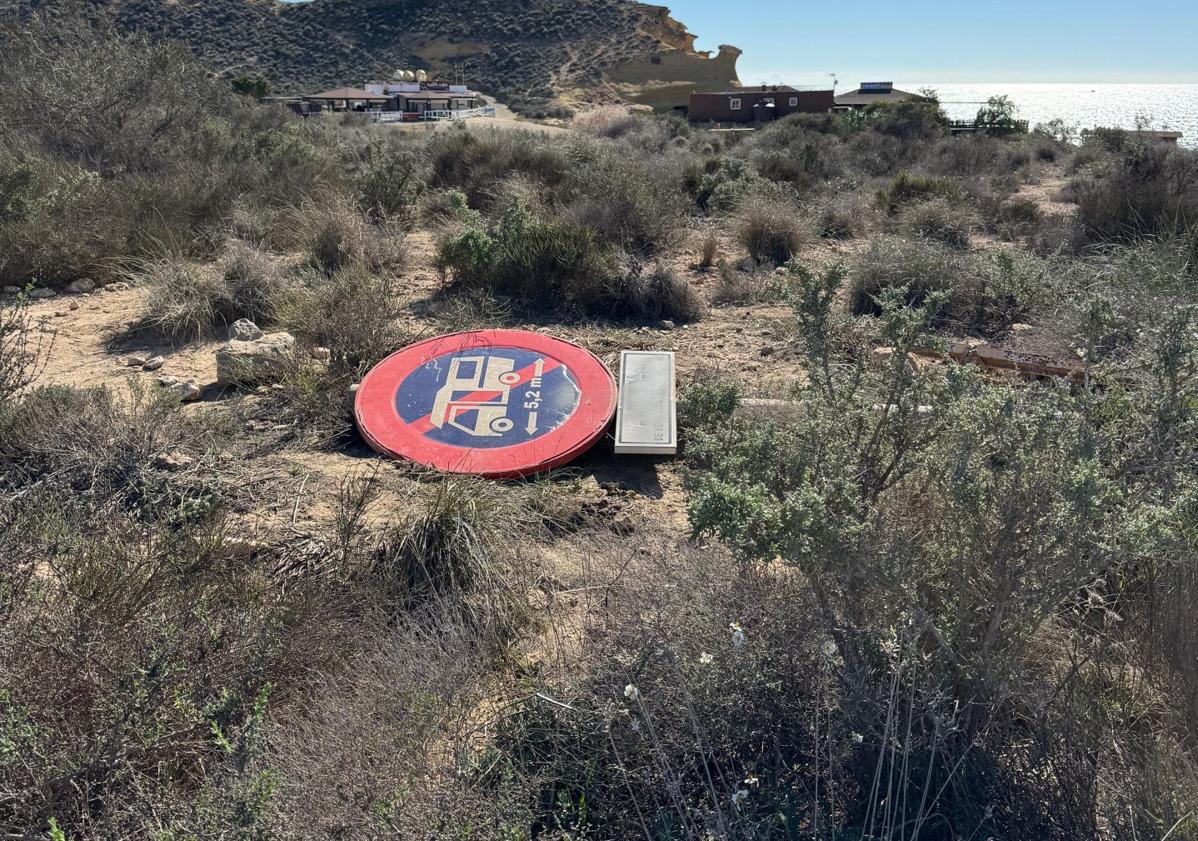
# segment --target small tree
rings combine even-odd
[[[1017,109],[1015,103],[1008,97],[1004,95],[991,97],[978,111],[975,120],[979,130],[991,135],[1006,135],[1018,132],[1021,128],[1020,122],[1016,119]]]

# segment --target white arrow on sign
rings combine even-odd
[[[537,431],[538,411],[530,411],[526,429],[528,434],[533,434]]]

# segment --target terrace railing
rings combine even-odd
[[[425,121],[448,121],[476,118],[496,117],[496,110],[493,106],[480,108],[453,110],[429,110],[422,112],[378,111],[367,112],[372,120],[377,123],[395,123]]]

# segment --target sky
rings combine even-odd
[[[674,16],[699,36],[697,48],[714,50],[723,42],[744,50],[737,70],[745,83],[827,84],[833,72],[841,80],[838,89],[856,88],[858,82],[879,80],[922,83],[1047,82],[1115,83],[1130,82],[1198,83],[1198,0],[1088,0],[1006,0],[1000,3],[963,0],[911,0],[904,2],[813,3],[794,0],[652,0],[670,7]]]

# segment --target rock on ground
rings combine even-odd
[[[74,281],[66,287],[66,291],[73,294],[82,294],[89,293],[95,290],[96,284],[91,280],[85,278]]]
[[[263,338],[265,334],[255,323],[248,319],[239,319],[230,326],[229,337],[230,340],[246,341],[255,341]]]
[[[279,379],[283,375],[294,352],[295,340],[291,334],[283,332],[264,335],[256,340],[231,339],[216,352],[218,384],[223,386],[238,385],[254,385]]]

